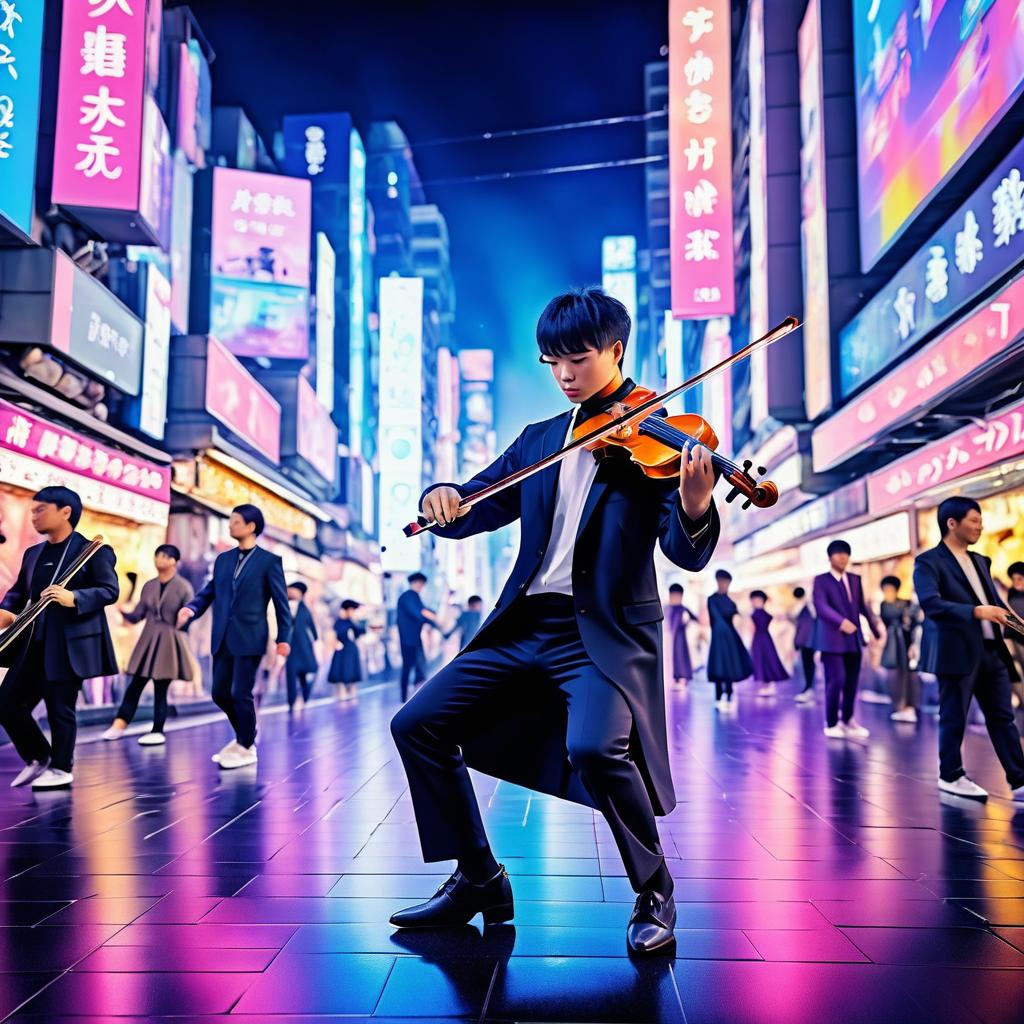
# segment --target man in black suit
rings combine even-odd
[[[273,602],[277,624],[276,654],[287,659],[292,628],[292,619],[281,558],[257,546],[257,540],[264,528],[264,517],[256,505],[244,504],[233,509],[229,522],[229,533],[238,546],[234,550],[221,553],[216,559],[211,577],[191,602],[179,611],[178,628],[186,628],[191,621],[213,606],[212,642],[213,668],[212,698],[227,715],[236,737],[212,758],[222,769],[233,769],[255,764],[257,723],[253,691],[260,661],[267,651],[269,636],[266,608]]]
[[[491,852],[466,766],[601,810],[610,827],[637,898],[627,931],[628,949],[638,954],[667,952],[674,943],[675,910],[669,873],[654,816],[669,814],[675,803],[668,756],[661,646],[663,612],[652,558],[656,542],[677,566],[694,572],[707,564],[716,544],[720,524],[711,497],[715,477],[707,448],[682,453],[681,478],[653,480],[627,458],[597,459],[585,448],[460,515],[460,499],[561,449],[578,423],[623,400],[636,386],[620,374],[631,323],[624,305],[593,287],[556,297],[543,312],[536,332],[541,357],[567,401],[581,408],[527,427],[497,461],[464,486],[436,485],[421,498],[424,517],[439,524],[438,537],[464,538],[521,520],[521,540],[518,558],[493,612],[463,651],[415,694],[393,719],[392,731],[405,765],[425,860],[458,859],[458,870],[430,901],[391,916],[399,927],[458,926],[483,912],[485,923],[505,922],[514,916],[511,883]]]
[[[1011,704],[1011,681],[1017,674],[1003,636],[1010,615],[991,579],[990,559],[968,549],[981,538],[983,524],[980,506],[972,499],[954,496],[940,504],[937,515],[942,538],[937,546],[916,556],[913,584],[925,616],[920,667],[937,675],[940,689],[939,739],[940,759],[939,790],[955,795],[982,800],[989,794],[965,775],[960,752],[971,699],[974,695],[984,715],[990,739],[1005,772],[1015,802],[1024,803],[1024,755]]]
[[[428,624],[440,629],[436,612],[424,606],[421,595],[427,584],[427,578],[422,572],[414,572],[408,578],[409,588],[397,599],[396,618],[399,635],[402,663],[400,682],[401,699],[403,703],[407,700],[410,681],[414,687],[426,678],[426,661],[422,638],[422,628]]]
[[[13,788],[31,783],[34,790],[67,787],[73,782],[72,768],[77,729],[76,704],[83,679],[116,674],[118,669],[104,609],[117,601],[119,594],[115,554],[109,546],[102,546],[64,588],[56,583],[90,542],[74,530],[83,512],[80,496],[66,487],[52,486],[35,493],[31,513],[33,526],[47,540],[26,550],[17,580],[0,603],[0,627],[8,627],[25,607],[45,596],[54,599],[28,633],[4,652],[4,663],[13,666],[0,686],[0,721],[26,766],[11,783]],[[31,713],[40,700],[44,700],[53,743],[48,742]]]
[[[309,701],[314,677],[318,669],[315,646],[319,635],[310,610],[304,601],[308,587],[303,581],[294,581],[288,587],[289,606],[292,615],[293,627],[290,648],[285,667],[288,707],[292,711],[301,691],[304,704]]]

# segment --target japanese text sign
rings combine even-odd
[[[64,0],[52,195],[53,202],[69,206],[130,211],[138,210],[141,166],[147,34],[146,0]]]
[[[987,418],[983,425],[972,425],[948,437],[933,443],[877,472],[868,478],[869,509],[875,515],[906,505],[917,497],[938,486],[946,484],[1011,458],[1024,456],[1024,403],[1019,403],[1002,413]]]
[[[0,0],[0,217],[9,221],[25,235],[31,231],[40,97],[41,55],[44,14],[44,0]]]
[[[892,371],[815,429],[811,437],[815,472],[825,472],[865,446],[881,431],[906,421],[955,386],[970,378],[972,374],[1015,342],[1024,330],[1024,278],[1018,278],[980,307],[918,352],[908,357]]]
[[[727,0],[669,0],[669,139],[671,303],[674,318],[704,318],[734,313],[734,278],[732,200],[730,13]]]
[[[336,481],[338,460],[338,430],[326,408],[321,404],[312,385],[304,377],[298,376],[297,384],[296,450],[330,485]]]

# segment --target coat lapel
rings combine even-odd
[[[247,574],[251,566],[262,554],[262,549],[256,547],[251,554],[247,556],[237,576],[234,576],[235,563],[230,562],[230,569],[232,584],[232,604],[238,593],[240,584]],[[237,560],[237,551],[235,556]]]
[[[546,536],[550,536],[561,464],[561,462],[541,472],[537,477],[541,491],[541,521],[544,525]],[[538,458],[545,458],[560,450],[564,445],[572,415],[571,411],[554,419],[545,431],[541,439],[542,449]]]
[[[576,543],[583,534],[589,521],[609,486],[609,481],[605,471],[611,466],[611,462],[604,462],[599,465],[583,508],[576,536]]]
[[[955,555],[951,552],[946,544],[940,541],[938,547],[940,550],[940,556],[944,558],[952,571],[974,604],[980,603],[975,592]]]

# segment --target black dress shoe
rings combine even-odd
[[[502,865],[499,871],[491,880],[481,884],[472,883],[458,871],[440,887],[433,897],[425,903],[396,912],[389,920],[392,925],[405,928],[455,927],[464,925],[481,912],[486,925],[501,924],[512,920],[514,913],[512,888],[505,869]]]
[[[638,895],[627,931],[627,941],[630,952],[640,955],[650,955],[669,951],[675,944],[674,928],[676,923],[676,910],[674,900],[670,895],[667,899],[651,889]]]

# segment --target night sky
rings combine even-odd
[[[645,246],[643,167],[629,167],[497,182],[430,186],[444,178],[644,156],[642,124],[570,131],[510,140],[416,148],[419,141],[643,112],[643,67],[667,41],[667,0],[468,2],[340,2],[336,0],[191,0],[190,5],[217,54],[213,71],[214,103],[245,106],[269,146],[284,113],[350,111],[364,136],[371,120],[395,119],[409,136],[428,200],[437,203],[449,222],[457,297],[456,338],[461,347],[490,346],[498,352],[498,442],[506,445],[527,421],[540,419],[565,407],[547,372],[537,364],[534,330],[538,314],[550,296],[570,286],[600,282],[600,242],[605,234],[635,234]]]

